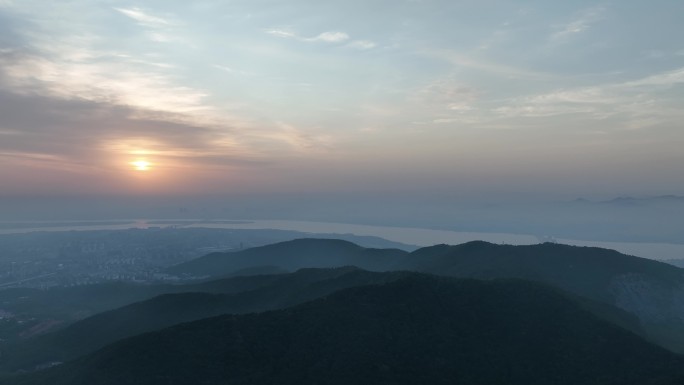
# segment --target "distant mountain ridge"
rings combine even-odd
[[[649,204],[656,203],[665,203],[684,204],[684,196],[674,195],[658,195],[656,196],[645,196],[641,197],[625,196],[621,196],[605,200],[598,200],[596,201],[583,198],[577,198],[570,203],[587,204],[604,204],[627,205]]]
[[[625,204],[642,203],[677,203],[684,204],[684,196],[670,195],[661,195],[663,196],[639,197],[620,197],[609,200],[601,203]]]
[[[319,239],[310,238],[288,241],[234,252],[214,253],[205,256],[167,269],[170,274],[214,277],[231,274],[242,269],[264,266],[273,266],[290,271],[311,267],[322,268],[346,266],[353,265],[367,270],[376,271],[388,270],[409,252],[398,249],[382,249],[364,248],[348,241],[336,239]]]

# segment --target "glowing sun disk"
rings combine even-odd
[[[137,160],[129,164],[133,165],[135,170],[142,171],[146,171],[150,169],[151,163],[145,160]]]

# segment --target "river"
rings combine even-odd
[[[353,234],[363,236],[377,236],[388,240],[421,246],[427,246],[437,244],[458,244],[475,240],[516,245],[536,244],[540,242],[540,238],[534,235],[503,233],[469,232],[461,232],[420,228],[378,226],[338,223],[281,220],[184,220],[132,220],[110,221],[10,222],[0,223],[0,234],[12,234],[39,231],[69,231],[142,229],[172,226],[182,228],[268,229],[290,230],[311,233]],[[684,244],[630,242],[591,241],[568,239],[554,239],[558,242],[571,245],[610,248],[630,255],[659,260],[684,258]]]

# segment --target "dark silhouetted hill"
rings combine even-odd
[[[684,352],[684,295],[683,270],[663,263],[624,255],[611,250],[551,244],[524,246],[497,245],[484,242],[472,242],[456,246],[440,245],[423,248],[409,254],[395,250],[366,249],[345,241],[329,240],[299,240],[212,257],[200,258],[198,266],[226,274],[219,266],[227,262],[231,269],[245,261],[256,261],[256,271],[262,266],[274,266],[279,273],[283,265],[293,266],[321,259],[338,263],[353,261],[371,263],[376,270],[392,270],[401,269],[455,277],[484,279],[513,278],[542,282],[572,293],[574,300],[598,317],[645,337],[674,351]],[[83,303],[103,307],[144,301],[92,317],[58,331],[15,344],[4,344],[0,353],[0,371],[12,372],[22,369],[30,370],[39,365],[54,361],[65,361],[87,353],[119,339],[185,322],[226,313],[243,313],[283,308],[327,295],[343,288],[390,281],[403,277],[408,273],[379,274],[348,267],[336,269],[305,269],[292,274],[241,276],[188,285],[143,286],[129,285],[105,285],[45,291],[27,291],[22,293],[41,298],[43,303],[58,309],[58,303],[73,304]],[[159,297],[144,302],[157,294],[184,293]]]
[[[486,279],[497,278],[517,278],[543,282],[579,295],[616,306],[637,316],[652,340],[678,352],[684,352],[684,270],[661,262],[625,255],[612,250],[589,247],[581,247],[550,243],[525,246],[499,245],[478,241],[454,246],[440,245],[420,249],[410,254],[402,265],[404,269],[457,277]]]
[[[373,273],[353,267],[330,269],[303,269],[295,273],[256,277],[252,285],[246,284],[248,277],[226,279],[185,287],[191,292],[163,295],[114,310],[104,312],[77,322],[60,330],[16,343],[5,345],[0,350],[0,372],[13,373],[22,370],[31,370],[51,362],[63,362],[91,352],[120,339],[186,322],[228,313],[246,313],[283,308],[321,297],[342,289],[356,286],[387,282],[405,277],[411,273],[396,272],[386,273]],[[250,289],[235,293],[237,280],[241,287]]]
[[[486,279],[493,278],[519,278],[547,283],[578,295],[619,307],[637,316],[651,339],[675,351],[684,352],[684,270],[657,261],[625,255],[609,249],[571,246],[551,243],[525,246],[499,245],[478,241],[454,246],[442,245],[422,248],[408,254],[398,250],[366,249],[345,241],[314,239],[303,239],[251,249],[236,253],[215,253],[175,267],[173,272],[194,275],[218,275],[252,266],[272,265],[287,269],[308,266],[321,267],[343,265],[354,265],[375,271],[406,270],[458,277]]]
[[[459,280],[426,276],[414,276],[382,285],[356,287],[292,308],[258,314],[221,316],[193,322],[123,340],[76,361],[12,380],[10,384],[34,385],[183,384],[452,384],[596,385],[666,384],[682,370],[682,358],[596,317],[556,290],[540,284],[521,281],[489,281]]]

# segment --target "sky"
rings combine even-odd
[[[407,202],[431,199],[443,202],[472,199],[562,199],[684,194],[684,23],[684,2],[676,0],[635,1],[374,0],[313,1],[224,0],[220,1],[0,0],[0,200],[6,203],[18,197],[201,197],[255,197],[273,202],[281,196],[289,202],[351,197],[357,201],[397,199]]]

